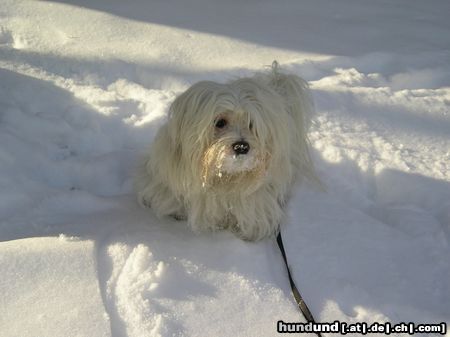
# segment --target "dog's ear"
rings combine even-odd
[[[195,130],[200,132],[199,123],[208,123],[208,115],[213,119],[212,114],[208,114],[207,112],[212,112],[215,110],[217,87],[221,85],[208,81],[203,81],[195,84],[175,99],[170,108],[169,115],[169,134],[175,148],[182,147],[182,142],[188,141],[193,136],[195,136]]]
[[[269,85],[279,94],[283,97],[287,104],[288,111],[299,126],[303,128],[305,132],[308,130],[311,122],[311,116],[314,109],[311,95],[308,83],[297,75],[291,74],[286,74],[281,72],[277,60],[272,63]]]
[[[320,186],[321,183],[315,172],[313,163],[309,152],[307,132],[311,124],[311,120],[314,107],[312,98],[308,83],[297,75],[291,74],[285,74],[280,71],[278,63],[275,60],[272,65],[271,73],[269,75],[269,84],[278,94],[282,96],[286,103],[286,109],[293,119],[297,129],[296,138],[296,147],[297,155],[294,157],[296,162],[294,165],[300,169],[302,173],[312,181],[317,182]]]

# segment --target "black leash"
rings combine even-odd
[[[277,236],[277,243],[281,252],[286,267],[291,288],[293,295],[298,306],[304,316],[308,322],[316,323],[313,316],[305,302],[296,286],[289,269],[288,263],[280,231]],[[317,336],[322,337],[321,332],[315,332]]]

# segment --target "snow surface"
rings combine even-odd
[[[448,0],[379,0],[223,1],[189,0],[154,1],[82,0],[39,1],[0,0],[0,336],[105,336],[124,337],[171,336],[275,336],[277,320],[303,321],[292,298],[281,257],[273,239],[257,243],[242,242],[228,232],[193,234],[184,223],[168,219],[157,220],[150,211],[138,208],[131,190],[131,177],[137,158],[148,148],[174,97],[196,81],[204,79],[224,81],[262,69],[276,58],[286,70],[301,75],[311,83],[317,111],[310,135],[314,159],[327,192],[306,184],[299,186],[289,205],[289,219],[283,228],[284,241],[294,278],[317,321],[450,323],[450,28]]]
[[[0,316],[1,336],[94,336],[103,337],[110,336],[109,319],[103,307],[101,295],[97,280],[94,243],[90,240],[79,241],[62,236],[58,238],[32,238],[3,242],[0,246],[0,265],[2,269],[0,306],[3,310]]]

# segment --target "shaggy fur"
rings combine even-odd
[[[148,155],[141,164],[135,183],[140,205],[152,207],[158,216],[170,215],[180,219],[186,219],[193,230],[230,229],[244,240],[260,240],[277,232],[284,215],[283,209],[292,186],[299,175],[314,177],[314,172],[308,149],[307,132],[312,105],[307,83],[296,75],[280,73],[275,61],[270,72],[258,74],[252,77],[238,79],[225,84],[203,81],[195,84],[177,98],[171,106],[167,123],[159,130]],[[237,141],[248,145],[246,153],[236,153]]]

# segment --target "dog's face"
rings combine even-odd
[[[233,111],[229,110],[217,114],[211,126],[210,141],[204,155],[204,163],[205,169],[215,168],[215,174],[219,177],[222,175],[237,175],[253,171],[263,164],[266,159],[262,152],[261,145],[253,128],[253,122],[248,114],[243,111]]]
[[[283,153],[280,147],[289,146],[287,128],[289,123],[283,104],[278,104],[279,96],[258,85],[258,83],[247,79],[235,81],[230,84],[220,84],[212,82],[199,82],[177,98],[171,108],[171,114],[169,120],[169,129],[176,151],[179,151],[180,160],[186,165],[190,165],[191,175],[199,179],[204,188],[219,188],[223,191],[237,189],[250,192],[258,188],[264,180],[271,165],[271,161]]]
[[[252,186],[252,190],[258,187],[264,178],[270,156],[267,150],[267,146],[259,139],[256,127],[255,122],[245,110],[240,108],[233,110],[218,111],[210,127],[209,135],[203,152],[202,167],[202,179],[205,186],[228,188],[228,189],[237,188],[243,189]]]

